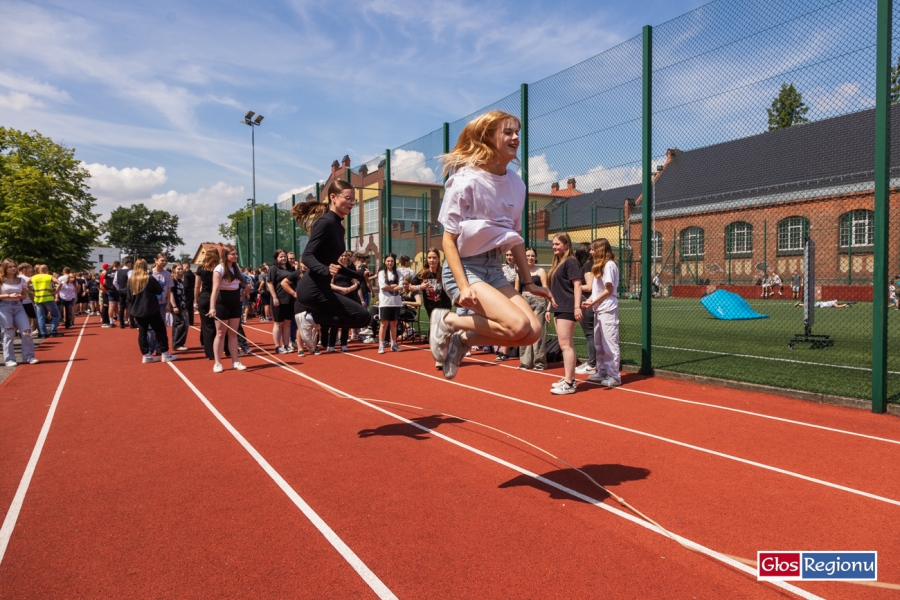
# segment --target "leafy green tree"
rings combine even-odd
[[[193,256],[185,252],[181,252],[178,257],[177,262],[182,263],[191,263],[193,260]]]
[[[803,101],[802,94],[798,92],[793,84],[783,84],[778,95],[773,101],[770,109],[766,109],[768,116],[768,130],[771,131],[809,122],[805,117],[809,109]]]
[[[152,259],[159,253],[164,253],[174,261],[173,252],[176,246],[185,244],[177,233],[179,217],[162,210],[151,210],[139,203],[129,207],[120,206],[111,212],[109,218],[102,226],[110,245],[123,249],[127,255],[139,258]]]
[[[897,64],[893,67],[890,82],[891,86],[890,91],[891,103],[897,103],[900,99],[900,56],[898,56]]]
[[[249,200],[245,205],[227,216],[230,222],[219,224],[218,229],[219,234],[227,241],[234,241],[237,236],[237,223],[252,216],[253,211]],[[256,207],[258,213],[260,207]]]
[[[96,214],[91,211],[96,203],[87,184],[90,174],[74,157],[74,150],[61,145],[35,131],[25,132],[0,126],[0,256],[33,263],[45,263],[53,270],[59,271],[66,266],[76,269],[87,268],[90,249],[99,234]]]

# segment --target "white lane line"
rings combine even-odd
[[[438,381],[483,393],[582,420],[665,442],[778,473],[894,505],[900,506],[900,501],[787,470],[687,443],[578,414],[543,405],[507,395],[427,374],[414,370],[354,354],[347,354],[351,357],[372,362],[411,373]]]
[[[390,599],[396,600],[396,597],[387,587],[349,547],[340,538],[248,441],[237,431],[186,376],[172,363],[167,363],[204,404],[221,424],[227,429],[238,442],[255,460],[276,484],[301,511],[337,551],[380,598],[385,600]]]
[[[645,395],[678,402],[744,414],[817,429],[889,443],[900,445],[900,440],[886,438],[825,426],[744,410],[670,396],[645,391],[637,390],[628,387],[622,386],[612,389],[616,392],[624,392]],[[484,364],[507,368],[519,371],[516,367],[479,359],[472,356],[465,359]],[[556,374],[538,371],[528,370],[527,372],[539,375],[559,378]],[[579,380],[579,383],[601,387],[605,387],[586,380]],[[414,350],[421,350],[419,347]]]
[[[53,398],[48,412],[19,485],[0,529],[0,565],[3,559],[22,507],[35,470],[43,448],[62,393],[79,347],[85,327],[91,317],[85,317],[75,344]]]
[[[665,537],[670,538],[665,532],[654,525],[620,509],[605,504],[601,501],[543,477],[524,468],[405,418],[379,406],[359,398],[307,375],[257,354],[253,354],[254,357],[269,363],[316,384],[406,424],[411,425],[434,436],[521,474],[531,477],[538,481],[561,491]],[[757,570],[739,562],[705,546],[676,534],[668,532],[685,545],[703,554],[720,561],[755,578],[757,574]],[[766,581],[771,584],[809,600],[821,600],[820,597],[788,583],[775,581]]]

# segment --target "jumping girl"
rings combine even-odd
[[[553,296],[557,299],[557,304],[544,316],[548,324],[553,314],[558,341],[563,357],[565,377],[551,386],[551,393],[557,395],[576,393],[575,371],[577,363],[577,356],[574,346],[575,323],[582,321],[582,295],[581,268],[574,254],[569,236],[561,232],[552,239],[553,261],[548,275]]]
[[[619,282],[619,272],[611,246],[607,239],[599,238],[593,242],[591,250],[594,258],[592,273],[594,278],[591,297],[582,304],[582,308],[586,310],[593,308],[595,313],[594,337],[597,353],[597,372],[591,375],[588,380],[609,387],[621,386],[621,379],[619,369],[620,352],[619,347],[619,324],[617,291]]]
[[[384,259],[378,273],[379,307],[379,318],[380,322],[379,335],[379,354],[384,354],[387,340],[386,335],[389,329],[391,344],[391,351],[396,352],[401,352],[397,338],[397,328],[400,310],[403,304],[401,294],[403,287],[399,271],[396,265],[396,256],[391,252]]]
[[[305,309],[295,317],[303,343],[310,348],[316,348],[316,326],[351,328],[370,326],[371,318],[366,308],[349,296],[337,293],[331,287],[333,277],[338,274],[364,282],[364,274],[337,263],[338,259],[346,250],[343,220],[350,212],[356,200],[355,190],[350,183],[339,180],[332,182],[327,191],[328,204],[312,200],[294,206],[290,212],[298,224],[309,232],[309,239],[300,261],[309,269],[296,285],[297,305]]]
[[[531,282],[521,235],[521,219],[526,197],[526,188],[520,177],[507,167],[518,155],[520,121],[510,114],[494,110],[478,117],[465,126],[453,150],[443,157],[445,174],[452,173],[447,181],[439,220],[444,227],[443,248],[446,259],[442,278],[448,294],[455,305],[475,311],[473,315],[460,316],[446,309],[434,309],[430,329],[430,347],[435,360],[442,364],[445,377],[452,379],[469,347],[481,345],[521,346],[533,344],[541,334],[541,326],[530,307],[503,275],[500,257],[510,249],[527,292],[552,299],[550,291]]]
[[[213,283],[210,301],[209,317],[215,320],[216,330],[214,346],[215,363],[213,369],[213,373],[220,373],[224,370],[220,361],[227,337],[230,355],[232,359],[232,368],[239,371],[247,370],[245,366],[238,360],[238,338],[236,333],[240,327],[241,313],[241,291],[244,281],[237,263],[238,257],[237,250],[232,246],[223,244],[220,262],[213,271]]]

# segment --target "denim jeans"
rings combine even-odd
[[[53,334],[57,333],[57,330],[60,319],[60,314],[56,302],[51,300],[51,301],[39,303],[34,303],[37,315],[39,334],[47,336],[46,323],[46,310],[49,310],[52,319],[49,333]]]
[[[27,361],[34,358],[34,343],[30,333],[29,319],[19,301],[0,301],[0,328],[2,328],[3,350],[3,356],[4,362],[15,362],[14,341],[16,328],[21,332],[23,361]]]

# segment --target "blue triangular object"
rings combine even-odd
[[[713,317],[723,320],[746,320],[768,318],[768,315],[760,314],[754,311],[746,301],[741,297],[734,293],[719,289],[707,295],[700,300],[701,304],[706,308]]]

